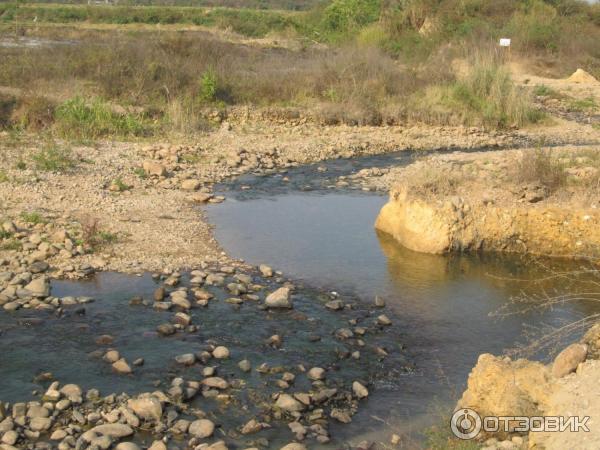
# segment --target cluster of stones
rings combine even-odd
[[[37,223],[32,223],[25,220],[16,219],[3,222],[0,228],[0,249],[10,253],[11,257],[6,259],[0,259],[0,267],[7,267],[11,270],[16,271],[28,270],[35,274],[46,272],[49,268],[48,260],[55,263],[53,268],[56,277],[65,276],[81,277],[88,275],[94,271],[92,266],[88,264],[77,266],[72,262],[73,258],[90,253],[90,248],[81,243],[81,224],[72,221],[66,226],[58,225],[62,220],[46,221],[42,219]]]
[[[53,449],[65,450],[74,449],[96,449],[139,450],[141,446],[132,440],[136,431],[145,431],[156,436],[164,436],[154,440],[147,448],[154,450],[166,450],[169,439],[174,436],[188,437],[188,448],[218,450],[227,448],[221,440],[211,445],[201,441],[212,437],[215,430],[215,424],[207,418],[204,412],[194,409],[186,412],[187,419],[182,418],[182,408],[166,394],[160,391],[141,394],[137,397],[131,398],[125,394],[102,397],[96,389],[89,389],[84,396],[80,387],[73,384],[68,384],[61,387],[58,382],[54,382],[43,395],[41,401],[32,401],[28,403],[0,404],[0,449],[9,450],[20,448]]]
[[[152,450],[164,450],[172,439],[186,442],[186,448],[222,450],[227,448],[225,441],[216,440],[215,431],[220,427],[191,401],[198,397],[224,402],[238,402],[235,393],[244,388],[245,382],[229,373],[219,374],[219,362],[234,357],[236,353],[210,339],[202,351],[180,354],[174,358],[175,366],[186,367],[201,365],[198,379],[173,378],[167,390],[143,394],[135,398],[113,394],[101,398],[97,390],[92,389],[84,395],[78,386],[53,383],[38,402],[7,404],[0,404],[0,450],[10,450],[14,448],[100,449],[134,450],[141,448],[135,432],[144,431],[153,434]],[[274,421],[286,421],[296,442],[284,446],[285,450],[304,449],[303,441],[309,439],[321,444],[329,442],[328,422],[350,423],[359,406],[359,402],[370,394],[365,381],[355,380],[348,386],[340,385],[338,381],[328,381],[328,369],[319,367],[272,367],[266,362],[253,367],[250,361],[243,359],[237,362],[241,377],[254,370],[262,375],[278,378],[272,381],[279,391],[272,393],[256,393],[262,412],[237,429],[228,431],[229,436],[253,435],[273,426]],[[293,295],[295,287],[266,264],[259,267],[260,280],[270,280],[268,293],[266,283],[258,284],[255,277],[233,266],[213,267],[203,263],[199,269],[191,271],[189,282],[182,285],[182,274],[168,269],[152,276],[161,282],[150,301],[138,296],[130,300],[132,305],[142,304],[160,311],[172,313],[171,320],[158,326],[158,335],[167,336],[180,332],[195,333],[199,326],[193,323],[192,309],[208,307],[215,297],[206,287],[217,287],[230,295],[225,301],[237,307],[246,302],[266,311],[294,309]],[[55,298],[51,296],[48,276],[42,273],[22,272],[18,274],[3,271],[0,279],[6,286],[1,293],[3,299],[14,293],[17,299],[4,302],[4,309],[29,308],[34,309],[61,308],[65,305],[88,302],[89,298]],[[98,355],[118,374],[134,375],[135,367],[143,365],[145,360],[139,358],[130,363],[114,347],[98,351]],[[365,347],[364,337],[368,329],[351,318],[348,327],[331,331],[339,341],[354,341],[358,347]],[[333,293],[323,307],[331,311],[342,311],[353,309]],[[373,318],[373,326],[381,328],[392,324],[387,316],[382,314]],[[283,338],[273,334],[265,344],[278,349],[284,348]],[[312,388],[307,391],[293,388],[299,376],[310,381]],[[98,338],[97,344],[112,345],[113,337],[106,335]],[[361,351],[357,350],[341,357],[359,359]],[[376,354],[383,359],[387,354],[386,349],[375,347]],[[376,298],[375,307],[385,306],[382,300]],[[259,438],[262,447],[270,445],[266,439]]]
[[[230,388],[240,389],[241,384],[234,380],[230,382],[216,375],[216,368],[204,367],[202,381],[193,381],[175,378],[166,392],[156,391],[132,398],[125,394],[100,397],[98,390],[90,389],[84,396],[80,387],[72,383],[62,386],[56,381],[52,383],[39,401],[10,404],[0,403],[0,449],[26,448],[67,450],[74,449],[96,449],[139,450],[140,446],[135,441],[135,433],[140,430],[153,435],[153,442],[146,447],[152,450],[166,450],[169,440],[187,441],[186,448],[222,450],[228,448],[223,440],[210,444],[205,441],[213,438],[218,427],[207,413],[189,404],[197,395],[222,401],[231,401]],[[242,435],[252,435],[272,426],[268,422],[286,418],[297,442],[312,437],[322,444],[329,441],[325,408],[328,405],[351,405],[347,408],[331,407],[330,417],[344,423],[350,422],[352,413],[358,408],[357,402],[369,395],[368,389],[358,381],[353,382],[351,393],[326,386],[326,369],[314,367],[304,373],[313,383],[314,391],[309,393],[298,392],[293,394],[282,393],[274,394],[270,412],[261,419],[253,418],[236,431]],[[212,358],[221,359],[229,358],[229,350],[221,346],[213,349]],[[294,382],[295,374],[287,372],[281,375],[286,384]],[[242,372],[251,371],[249,361],[241,361],[238,366]],[[303,444],[291,443],[281,448],[288,449],[304,449]],[[190,363],[182,359],[183,364]]]
[[[51,288],[49,278],[45,275],[39,273],[38,269],[43,268],[47,270],[47,262],[43,266],[40,262],[36,262],[29,266],[29,270],[24,270],[17,273],[10,271],[4,271],[0,272],[0,306],[6,311],[13,311],[21,309],[60,311],[65,307],[85,304],[94,300],[90,297],[82,296],[77,297],[69,296],[60,298],[51,296]]]
[[[194,161],[200,158],[206,152],[201,148],[178,145],[173,146],[157,145],[144,148],[143,153],[146,158],[142,163],[140,168],[148,178],[148,183],[167,189],[179,189],[193,193],[190,197],[190,201],[198,203],[220,203],[225,199],[221,196],[216,196],[211,193],[213,181],[251,171],[259,173],[263,171],[271,171],[277,168],[287,168],[297,165],[287,158],[280,155],[276,148],[271,148],[259,153],[248,152],[244,149],[236,149],[214,158],[214,166],[211,173],[200,174],[194,167]]]

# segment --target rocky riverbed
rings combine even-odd
[[[330,423],[347,424],[369,395],[369,387],[387,365],[394,370],[408,364],[398,343],[400,338],[393,326],[393,315],[385,311],[385,303],[377,299],[370,307],[350,298],[307,290],[296,286],[265,265],[253,269],[243,266],[214,266],[205,264],[187,274],[167,271],[153,275],[155,287],[150,295],[134,296],[126,303],[113,306],[128,314],[150,315],[156,325],[144,333],[145,339],[158,341],[149,359],[160,353],[164,359],[147,367],[145,354],[136,353],[118,328],[110,334],[93,335],[98,312],[81,305],[91,302],[91,298],[53,297],[50,284],[41,276],[21,287],[26,275],[3,276],[9,286],[17,286],[19,308],[6,308],[4,314],[13,314],[20,326],[54,327],[57,323],[76,320],[81,347],[88,348],[92,338],[96,348],[83,357],[94,361],[98,371],[109,370],[108,377],[127,377],[131,386],[158,372],[164,375],[152,381],[155,389],[133,395],[102,392],[93,387],[55,381],[52,372],[37,373],[34,383],[42,388],[36,401],[3,403],[0,409],[3,448],[109,448],[115,444],[118,449],[153,448],[226,448],[234,442],[235,447],[290,448],[327,444],[330,440]],[[4,339],[19,331],[7,324]],[[69,379],[87,378],[85,374],[70,374]],[[284,447],[286,438],[297,443]],[[71,364],[66,353],[62,364]],[[33,368],[36,357],[30,357]]]
[[[349,423],[371,393],[379,376],[389,383],[415,368],[404,349],[395,311],[386,310],[382,299],[360,299],[303,286],[266,266],[254,267],[228,257],[215,239],[199,205],[220,203],[228,199],[215,190],[216,183],[239,177],[237,193],[248,191],[247,177],[260,177],[299,187],[308,180],[306,188],[380,190],[389,188],[407,158],[373,161],[375,167],[353,166],[352,158],[405,150],[474,149],[520,145],[536,139],[538,131],[495,133],[461,127],[326,127],[290,118],[257,124],[246,115],[233,113],[215,130],[193,143],[148,144],[107,142],[72,146],[63,142],[43,143],[25,136],[15,140],[4,134],[0,172],[2,223],[0,234],[0,339],[8,345],[27,332],[31,343],[39,342],[42,363],[33,365],[30,346],[23,355],[15,345],[8,354],[32,373],[19,372],[34,383],[33,393],[10,394],[12,401],[0,403],[1,449],[24,448],[153,448],[282,448],[291,449],[351,446],[344,440],[337,442],[332,430]],[[55,293],[58,279],[88,279],[112,271],[146,274],[149,285],[125,299],[96,298],[85,291]],[[569,139],[586,142],[596,136],[584,128],[545,134],[557,144]],[[62,336],[70,338],[62,359],[45,340]],[[86,380],[88,373],[98,371],[97,384]],[[370,448],[371,442],[354,442],[354,448]],[[399,436],[388,435],[383,440],[397,444]],[[128,393],[123,395],[108,387],[112,383]],[[313,164],[306,178],[301,165]],[[341,162],[335,167],[321,161],[330,159]],[[48,350],[54,358],[42,358]]]

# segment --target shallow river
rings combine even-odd
[[[394,432],[419,440],[420,431],[430,424],[440,424],[440,409],[451,408],[464,390],[469,372],[482,352],[497,354],[527,341],[526,335],[543,327],[560,325],[598,311],[598,305],[582,302],[548,310],[506,315],[500,315],[512,297],[524,292],[539,292],[541,287],[550,292],[568,290],[563,279],[540,283],[535,281],[549,275],[551,270],[571,270],[579,264],[535,259],[520,256],[484,255],[441,256],[421,254],[405,249],[388,236],[375,230],[373,224],[380,209],[388,199],[382,195],[357,191],[331,190],[332,180],[338,175],[364,167],[348,167],[347,162],[337,161],[333,169],[316,177],[309,168],[295,169],[275,177],[245,177],[222,188],[229,201],[207,210],[218,240],[229,254],[253,264],[269,263],[289,276],[312,286],[358,297],[369,304],[377,295],[386,300],[387,306],[394,313],[404,346],[415,363],[415,371],[391,383],[381,383],[369,403],[355,418],[365,435],[376,439]],[[383,166],[381,158],[374,158],[370,166]],[[398,156],[399,162],[411,160],[408,156]],[[508,312],[520,311],[519,307],[509,307]],[[547,354],[532,355],[543,359]],[[226,192],[232,185],[235,192]]]
[[[339,448],[339,443],[369,439],[388,441],[391,432],[401,434],[419,445],[423,428],[440,420],[436,409],[450,408],[463,390],[467,375],[481,352],[499,353],[516,345],[530,326],[559,324],[596,311],[591,304],[577,303],[543,312],[531,312],[500,319],[489,316],[522,290],[540,290],[532,281],[548,274],[539,261],[513,256],[479,255],[447,257],[418,254],[402,248],[387,236],[377,234],[372,225],[386,198],[380,194],[331,188],[339,175],[347,175],[361,168],[410,161],[408,154],[348,161],[340,160],[317,166],[307,166],[268,176],[245,176],[219,187],[228,201],[207,208],[208,219],[215,225],[216,237],[229,254],[252,264],[268,263],[299,285],[293,312],[267,314],[254,305],[234,306],[224,301],[229,295],[222,288],[209,288],[218,299],[202,310],[193,309],[194,323],[201,325],[198,333],[180,333],[170,338],[157,337],[156,326],[169,320],[170,313],[156,311],[147,306],[131,306],[128,301],[135,295],[150,299],[157,284],[149,274],[141,276],[105,273],[80,282],[54,281],[52,295],[93,296],[96,302],[67,309],[64,317],[22,310],[12,314],[0,313],[0,376],[0,400],[13,401],[33,398],[32,390],[42,391],[49,383],[34,380],[35,375],[51,371],[57,380],[100,389],[102,393],[153,391],[158,380],[164,389],[171,377],[199,378],[199,367],[182,369],[172,362],[177,354],[201,351],[210,339],[230,348],[233,358],[221,364],[220,373],[238,378],[237,361],[247,357],[255,367],[267,361],[270,366],[321,365],[329,369],[328,383],[344,385],[358,378],[374,387],[349,425],[331,425],[332,445],[309,448]],[[201,399],[199,406],[210,411],[224,429],[235,429],[255,415],[276,389],[270,379],[253,372],[244,379],[248,388],[234,407],[224,408]],[[393,327],[370,329],[359,360],[338,357],[345,344],[334,338],[332,331],[347,326],[350,319],[372,324],[375,295],[386,300],[385,313],[393,320]],[[96,338],[104,333],[115,336],[114,346],[130,362],[141,356],[146,362],[130,377],[117,375],[99,356]],[[284,423],[259,433],[270,440],[270,446],[290,441],[291,435]],[[344,301],[356,307],[344,312],[327,311],[322,305],[332,297],[325,292],[336,291]],[[274,333],[283,334],[285,345],[280,351],[263,344]],[[542,286],[549,291],[569,289],[562,281],[547,281]],[[373,346],[383,346],[390,354],[384,361],[374,355]],[[552,262],[553,267],[562,270],[574,267],[571,263]],[[254,282],[264,283],[268,292],[273,282],[254,275]],[[294,389],[309,389],[299,378]],[[318,335],[322,340],[313,341],[310,335]]]

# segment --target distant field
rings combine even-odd
[[[204,8],[161,6],[64,5],[54,4],[27,4],[21,5],[5,4],[0,6],[0,22],[29,24],[38,23],[71,23],[82,22],[108,24],[189,24],[228,29],[246,36],[257,37],[263,36],[272,31],[281,31],[294,25],[292,12],[245,9],[217,8]]]
[[[497,47],[500,36],[512,38],[510,58],[535,73],[558,78],[568,76],[580,67],[600,79],[600,6],[571,0],[330,0],[305,11],[219,7],[103,5],[40,3],[0,3],[0,35],[8,43],[0,48],[0,87],[19,90],[23,95],[9,95],[0,102],[0,122],[10,127],[47,128],[66,135],[80,117],[102,119],[98,130],[111,129],[123,134],[150,134],[176,128],[184,130],[202,128],[204,110],[239,106],[300,108],[328,123],[370,124],[397,123],[409,120],[435,124],[461,124],[505,128],[538,122],[543,118],[531,103],[531,90],[514,85],[506,54]],[[28,47],[15,36],[70,44]],[[123,119],[116,112],[124,109],[139,117]]]
[[[118,4],[124,6],[179,6],[212,7],[243,8],[250,9],[270,9],[293,10],[308,10],[320,3],[320,0],[118,0]],[[66,1],[54,0],[47,1],[41,0],[23,3],[47,3],[70,4],[88,4],[88,0],[64,0]],[[103,4],[103,0],[98,1]]]

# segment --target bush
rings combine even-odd
[[[15,107],[16,103],[16,99],[9,97],[5,97],[0,94],[0,128],[4,128],[10,126],[11,122],[12,113]]]
[[[537,50],[545,50],[554,51],[558,49],[561,36],[561,30],[559,17],[555,8],[548,4],[540,0],[534,0],[526,5],[529,6],[514,15],[507,28],[507,33],[513,36],[515,43],[519,49],[526,51]]]
[[[331,4],[325,8],[323,20],[323,27],[327,30],[335,33],[348,34],[376,21],[379,17],[381,5],[381,0],[333,0]]]
[[[139,136],[147,134],[148,130],[140,118],[132,114],[114,112],[107,103],[95,98],[88,102],[81,97],[76,97],[65,102],[58,107],[55,114],[55,128],[59,135],[66,138],[85,139],[92,139],[115,136],[124,137]]]
[[[55,107],[54,103],[42,96],[30,96],[21,99],[12,116],[12,123],[22,128],[34,131],[38,131],[49,128],[53,124]]]
[[[199,97],[202,102],[212,102],[216,100],[217,96],[217,77],[215,72],[211,67],[203,73],[200,82],[200,88]]]

